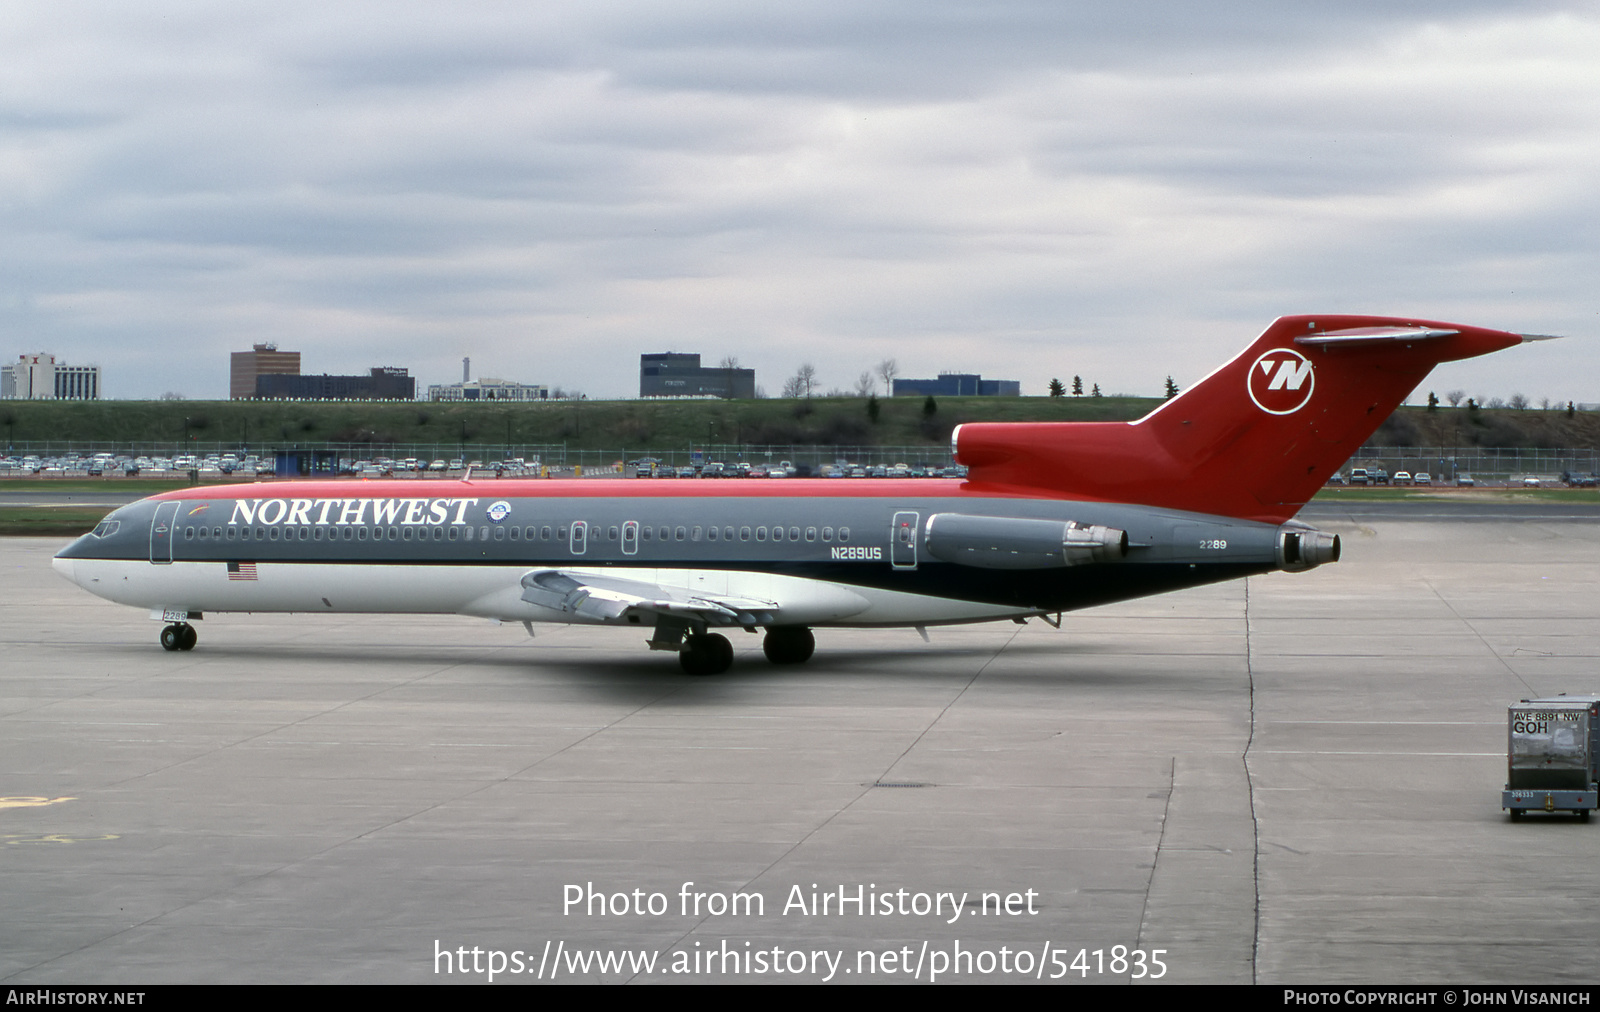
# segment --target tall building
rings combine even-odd
[[[300,352],[279,352],[275,344],[261,343],[253,345],[253,351],[232,353],[230,372],[230,399],[251,399],[257,396],[257,377],[269,375],[299,376],[301,365]]]
[[[60,399],[91,400],[100,398],[101,375],[99,366],[70,366],[56,361],[53,355],[46,353],[21,354],[17,363],[0,368],[0,399]]]
[[[673,353],[641,354],[640,377],[640,397],[678,396],[709,396],[737,399],[749,399],[755,396],[754,370],[734,368],[701,368],[699,354]]]

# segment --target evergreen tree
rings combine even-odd
[[[930,394],[925,401],[922,410],[924,417],[930,418],[937,413],[937,405],[934,397]]]
[[[1170,399],[1176,396],[1178,392],[1178,388],[1170,374],[1166,379],[1165,384],[1165,398]]]
[[[878,423],[881,411],[881,407],[878,400],[874,394],[869,396],[866,407],[866,410],[870,420],[874,424]]]
[[[1075,375],[1073,378],[1072,392],[1073,396],[1081,397],[1084,391],[1081,376]]]
[[[1058,398],[1064,395],[1065,389],[1059,378],[1052,378],[1049,383],[1048,391],[1051,398]]]

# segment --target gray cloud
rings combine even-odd
[[[1596,5],[1386,4],[809,4],[802,8],[683,2],[567,5],[159,4],[131,9],[17,4],[0,59],[0,320],[14,347],[103,364],[117,396],[224,395],[227,353],[262,339],[302,349],[312,372],[407,364],[423,383],[454,378],[466,353],[486,372],[624,397],[635,389],[634,355],[669,348],[738,355],[771,391],[808,358],[838,387],[890,354],[911,374],[951,367],[1018,379],[1037,394],[1051,375],[1085,374],[1109,390],[1154,393],[1165,374],[1195,380],[1280,313],[1333,310],[1417,313],[1516,329],[1584,333],[1594,321],[1596,118]],[[1450,368],[1490,393],[1600,400],[1582,381],[1591,353],[1568,341]]]

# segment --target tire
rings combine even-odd
[[[763,642],[763,651],[772,664],[787,665],[804,663],[813,655],[815,647],[815,639],[809,628],[803,626],[769,627]]]
[[[179,625],[168,625],[161,631],[159,639],[162,647],[168,651],[176,651],[181,648],[182,636]]]
[[[198,637],[197,630],[191,625],[181,625],[180,630],[179,649],[183,651],[188,651],[193,649],[197,643]]]
[[[686,639],[685,646],[679,653],[680,665],[686,673],[697,676],[719,674],[728,670],[733,661],[734,651],[728,639],[718,633],[699,636],[691,636]]]

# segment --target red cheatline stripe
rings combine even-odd
[[[618,479],[541,480],[537,479],[486,479],[469,483],[440,480],[292,480],[198,487],[161,493],[153,499],[193,501],[211,499],[302,498],[477,498],[481,500],[557,498],[633,499],[694,498],[718,499],[763,498],[917,499],[973,496],[1057,499],[1061,494],[1033,494],[977,488],[957,479]]]

